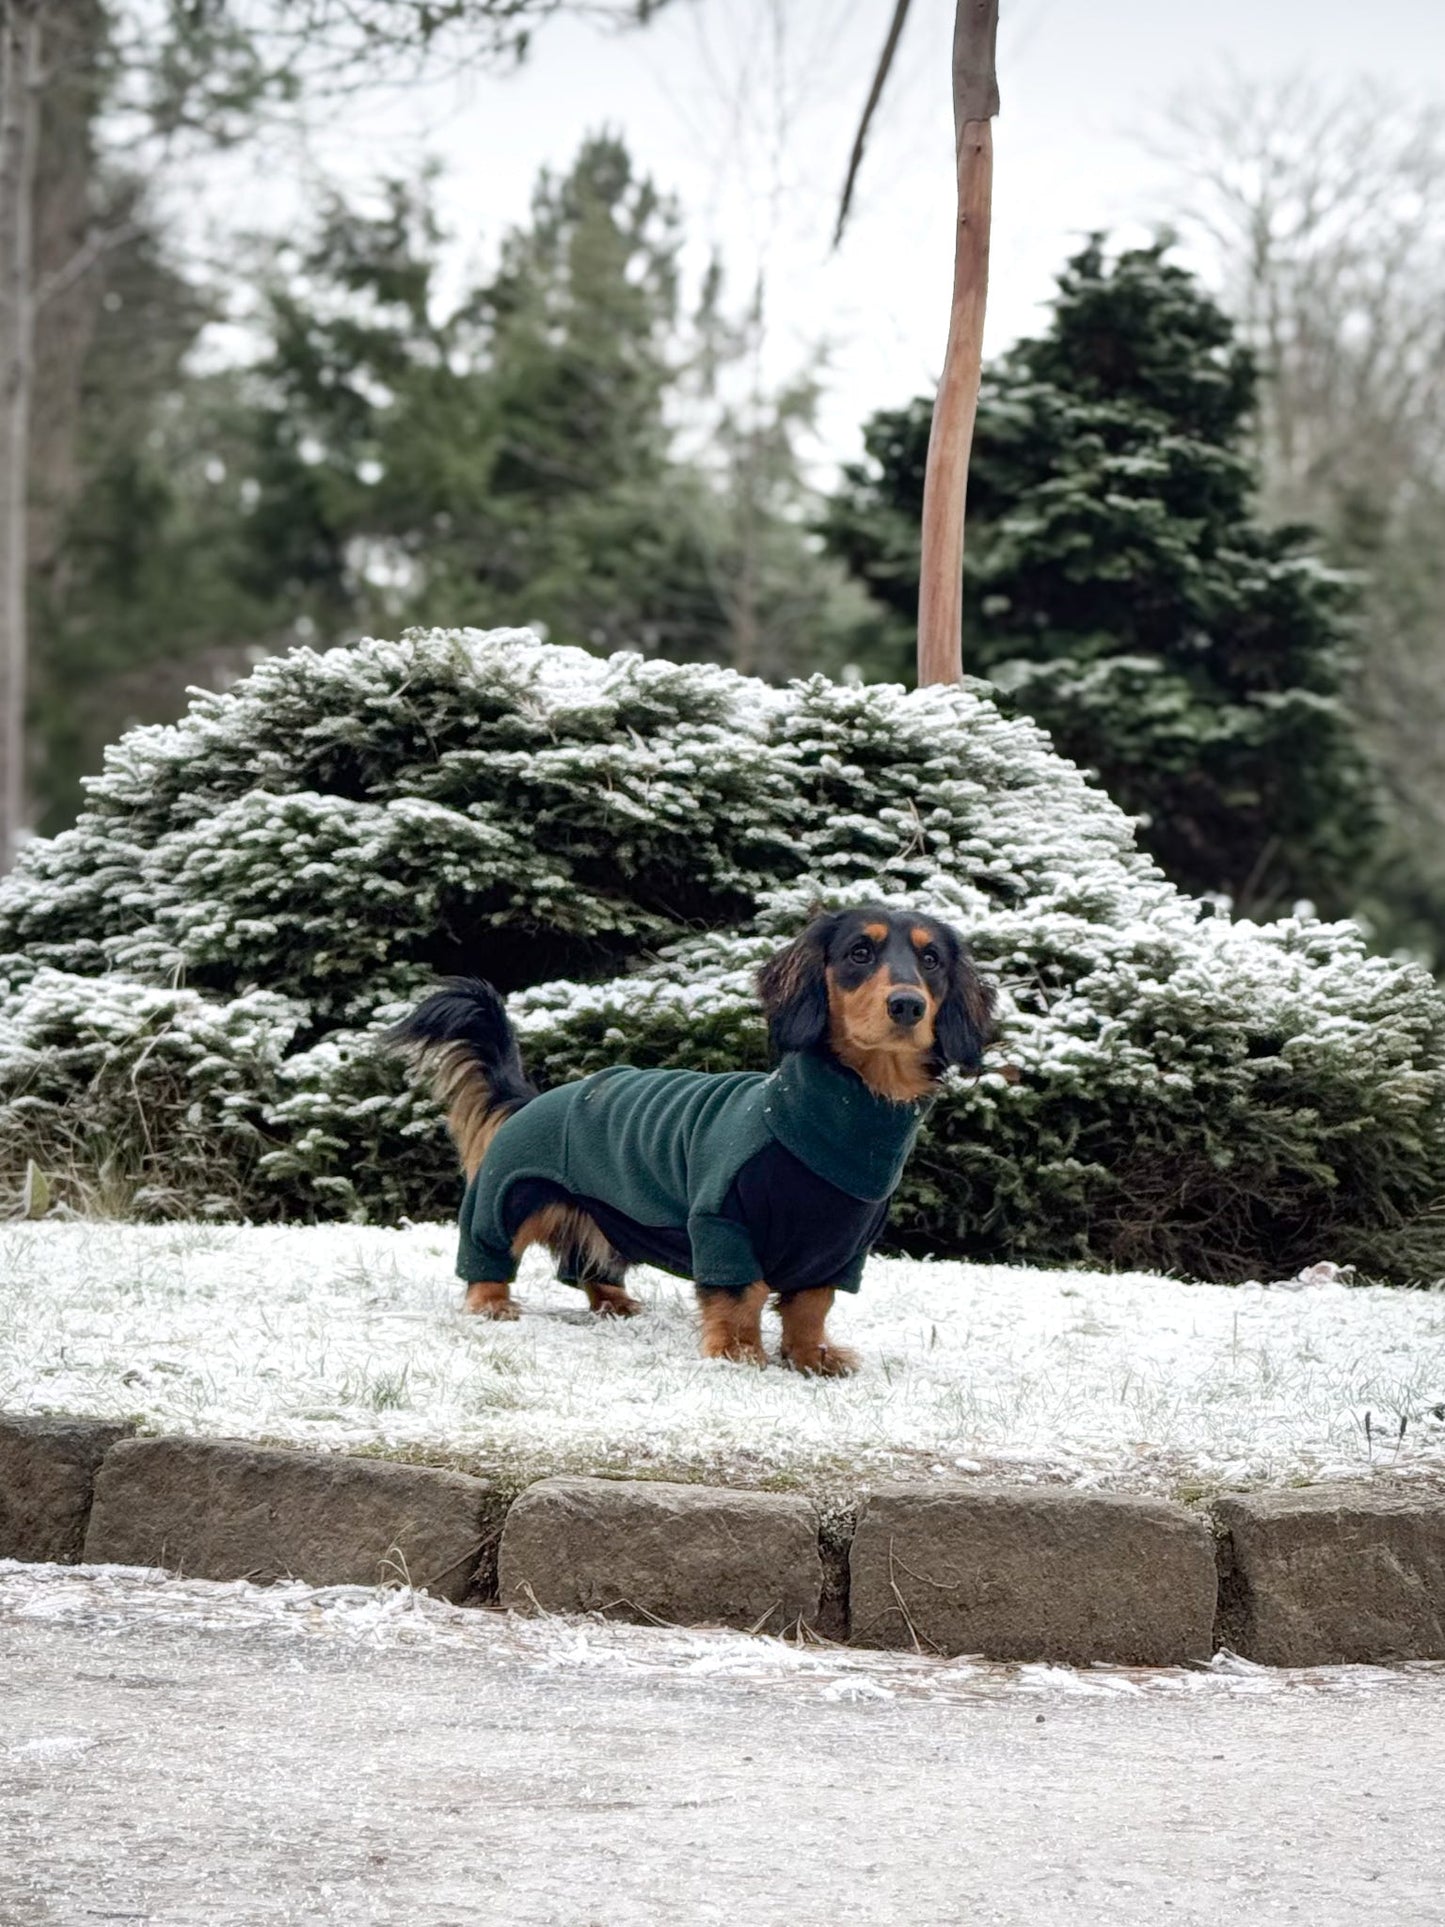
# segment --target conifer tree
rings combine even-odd
[[[810,502],[795,441],[818,398],[807,381],[763,398],[745,434],[698,373],[747,353],[747,337],[718,324],[718,277],[710,275],[701,318],[682,314],[677,281],[682,219],[610,134],[587,138],[567,174],[540,178],[528,222],[505,237],[497,270],[448,309],[437,293],[441,241],[426,184],[392,183],[373,213],[333,200],[308,244],[281,252],[270,271],[264,324],[271,340],[254,405],[256,503],[245,519],[251,593],[284,595],[316,634],[333,639],[408,623],[527,623],[557,642],[601,650],[630,646],[674,660],[734,660],[780,676],[852,660],[883,626],[866,599],[807,532]],[[675,425],[684,410],[718,418],[704,458],[679,451]],[[740,579],[747,589],[745,623],[733,587]],[[745,628],[758,644],[745,656],[738,637]]]
[[[91,383],[87,344],[105,305],[121,297],[106,267],[133,239],[154,239],[145,203],[157,164],[233,145],[253,130],[257,112],[390,75],[419,76],[457,59],[505,67],[526,57],[535,26],[569,8],[568,0],[163,0],[4,0],[0,7],[0,875],[36,818],[64,814],[67,767],[88,732],[59,724],[44,681],[62,675],[104,631],[54,607],[55,578],[68,576],[70,557],[58,554],[64,510],[87,529],[75,499],[83,481],[76,458],[76,394]],[[139,574],[170,577],[163,475],[127,503],[112,493],[110,535],[120,534],[129,506],[153,541],[138,554]],[[580,0],[578,11],[622,25],[646,23],[667,0]],[[52,595],[41,611],[40,676],[32,675],[30,600],[38,585]],[[163,636],[142,644],[141,663],[161,658],[179,637]],[[235,584],[210,579],[204,586],[226,603]],[[27,741],[27,727],[39,721],[40,744]],[[232,654],[247,646],[232,633],[225,638]],[[148,356],[141,350],[136,373],[144,384]],[[90,398],[103,417],[108,401]]]
[[[1348,638],[1349,583],[1313,555],[1307,530],[1264,528],[1255,516],[1247,438],[1257,371],[1224,315],[1160,244],[1108,259],[1096,238],[1064,270],[1048,331],[1018,344],[987,371],[970,480],[970,663],[995,681],[1141,823],[1141,842],[1184,890],[1220,894],[1255,916],[1308,899],[1334,914],[1352,909],[1378,832],[1372,781],[1340,701]],[[918,521],[930,408],[924,400],[874,417],[866,432],[867,461],[850,468],[827,516],[827,542],[879,599],[905,616],[916,606]]]

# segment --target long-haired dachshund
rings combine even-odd
[[[757,981],[778,1063],[772,1074],[612,1068],[539,1094],[524,1073],[514,1032],[497,993],[481,980],[452,980],[391,1032],[391,1041],[430,1068],[466,1173],[459,1260],[467,1310],[491,1318],[517,1317],[510,1290],[520,1252],[539,1242],[553,1251],[561,1280],[581,1288],[598,1314],[629,1316],[640,1308],[624,1289],[629,1264],[652,1264],[695,1281],[701,1305],[703,1355],[764,1363],[760,1313],[770,1293],[778,1295],[784,1362],[799,1371],[841,1376],[857,1368],[853,1355],[829,1342],[824,1325],[836,1291],[856,1291],[926,1109],[947,1066],[978,1068],[992,1029],[992,1000],[957,933],[935,918],[866,906],[818,916],[759,972]]]

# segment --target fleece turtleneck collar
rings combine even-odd
[[[827,1056],[809,1050],[788,1055],[765,1083],[764,1117],[773,1136],[813,1172],[854,1197],[882,1201],[896,1189],[921,1124],[933,1100],[897,1103],[875,1095],[855,1072]]]

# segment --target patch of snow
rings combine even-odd
[[[0,1743],[0,1749],[14,1757],[51,1762],[71,1759],[97,1745],[98,1741],[92,1737],[72,1734],[45,1734],[11,1744]]]
[[[1355,1665],[1306,1669],[1266,1669],[1225,1653],[1203,1668],[1067,1667],[860,1650],[814,1642],[798,1643],[721,1629],[637,1626],[594,1618],[532,1617],[458,1607],[406,1589],[376,1590],[353,1586],[312,1587],[293,1582],[271,1586],[174,1578],[140,1567],[36,1565],[0,1560],[0,1620],[82,1622],[101,1632],[144,1627],[243,1633],[380,1651],[419,1646],[459,1648],[536,1673],[626,1679],[663,1678],[705,1689],[715,1682],[804,1691],[826,1702],[923,1700],[962,1702],[1019,1693],[1038,1699],[1159,1696],[1251,1697],[1302,1692],[1335,1694],[1404,1688],[1424,1677],[1445,1679],[1445,1663],[1419,1662],[1393,1667]],[[76,1743],[58,1734],[46,1742],[56,1753]]]
[[[1445,1475],[1445,1292],[1346,1287],[1336,1279],[1290,1293],[1206,1286],[1142,1274],[1047,1272],[946,1262],[874,1259],[859,1297],[840,1299],[833,1326],[863,1357],[857,1378],[830,1382],[698,1359],[691,1290],[661,1274],[637,1271],[631,1284],[648,1314],[631,1321],[596,1321],[537,1252],[528,1255],[517,1290],[523,1318],[501,1326],[460,1314],[451,1228],[263,1227],[38,1222],[0,1230],[0,1410],[137,1418],[145,1429],[398,1453],[518,1472],[602,1469],[851,1491],[882,1477],[954,1478],[979,1472],[1147,1491],[1369,1475]]]

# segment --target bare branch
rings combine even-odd
[[[1179,172],[1174,215],[1182,228],[1205,239],[1219,261],[1225,297],[1263,363],[1262,434],[1269,506],[1279,515],[1331,520],[1337,495],[1366,490],[1385,502],[1419,464],[1445,482],[1445,114],[1439,107],[1416,108],[1376,83],[1362,81],[1328,95],[1301,78],[1266,86],[1232,76],[1171,109],[1169,136],[1153,145]]]
[[[873,79],[852,149],[831,244],[834,252],[839,247],[847,220],[868,134],[894,59],[912,0],[896,0],[895,10]]]
[[[1266,510],[1277,518],[1318,522],[1341,555],[1368,572],[1369,585],[1359,615],[1363,666],[1353,696],[1410,861],[1438,902],[1445,898],[1445,586],[1439,531],[1445,516],[1445,114],[1362,78],[1328,93],[1301,77],[1270,85],[1230,75],[1172,105],[1167,136],[1151,145],[1176,171],[1175,220],[1214,252],[1224,299],[1260,358],[1263,376],[1257,423]]]
[[[124,221],[110,227],[91,230],[83,243],[63,265],[37,282],[33,297],[35,309],[39,313],[50,302],[62,295],[84,278],[106,255],[136,239],[147,230],[136,221]]]

